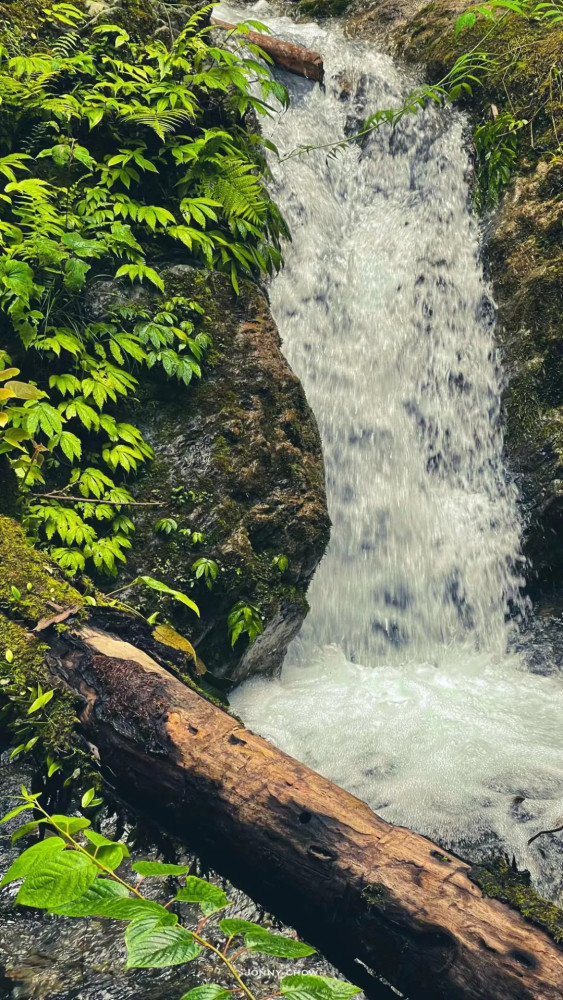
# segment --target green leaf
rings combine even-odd
[[[118,844],[112,844],[97,846],[90,844],[86,848],[89,855],[98,863],[102,865],[108,870],[113,871],[119,867],[123,860],[123,852],[122,845]]]
[[[91,786],[83,795],[81,801],[81,808],[87,808],[95,797],[95,788]]]
[[[198,903],[202,911],[205,915],[209,915],[229,905],[229,901],[226,895],[222,890],[206,881],[195,876],[188,876],[186,879],[186,887],[179,890],[175,897],[176,900],[185,902]]]
[[[255,934],[261,933],[265,934],[270,933],[258,924],[238,918],[226,918],[219,921],[219,927],[223,933],[229,937],[232,937],[238,934],[252,933]]]
[[[52,698],[54,694],[54,690],[50,690],[42,694],[35,699],[28,710],[27,714],[29,715],[34,713],[44,707]]]
[[[15,807],[7,813],[0,819],[0,823],[5,823],[19,815],[21,812],[29,810],[33,808],[33,804],[23,804]]]
[[[132,864],[132,869],[137,873],[143,876],[156,876],[179,875],[186,874],[189,870],[189,865],[181,865],[164,863],[156,861],[140,861]]]
[[[166,917],[154,919],[150,917],[133,920],[126,930],[125,935],[127,950],[127,968],[159,968],[172,966],[189,962],[198,956],[202,949],[195,942],[191,933],[185,929],[174,925],[177,919],[166,911]]]
[[[61,837],[49,837],[31,846],[18,857],[10,867],[0,882],[0,887],[8,884],[17,879],[26,877],[43,868],[48,861],[64,850],[65,842]]]
[[[217,984],[203,984],[190,990],[181,997],[180,1000],[223,1000],[231,995],[231,991]]]
[[[33,830],[35,830],[39,824],[39,821],[29,821],[21,826],[12,834],[11,839],[11,843],[14,844],[20,839],[25,836]]]
[[[64,284],[67,289],[72,292],[77,292],[84,286],[86,273],[91,269],[91,265],[75,257],[66,260],[65,265]]]
[[[304,943],[294,939],[267,932],[262,932],[258,934],[254,933],[249,933],[245,935],[245,944],[248,950],[256,953],[285,958],[297,958],[315,954],[315,950]]]
[[[16,897],[16,904],[48,909],[74,899],[83,894],[94,881],[98,871],[95,865],[84,855],[75,851],[67,850],[59,853],[45,862],[40,869],[27,876]]]
[[[99,257],[104,249],[104,245],[101,241],[84,238],[79,232],[65,232],[61,238],[61,243],[68,249],[69,249],[78,256],[83,257]]]
[[[143,584],[151,589],[167,594],[187,606],[199,616],[199,610],[196,604],[182,592],[172,589],[162,582],[148,576],[141,576],[135,578],[129,586]]]
[[[457,18],[455,25],[455,31],[456,37],[461,31],[474,26],[476,19],[476,13],[472,11],[466,11]]]
[[[127,888],[119,883],[111,879],[97,878],[91,886],[82,895],[71,901],[52,907],[51,912],[61,915],[76,917],[101,916],[107,916],[107,906],[116,900],[129,897]]]
[[[90,825],[90,821],[82,817],[69,817],[64,815],[54,814],[50,816],[50,821],[52,825],[56,825],[62,832],[68,835],[72,835],[85,829]],[[46,819],[40,822],[48,822]]]
[[[318,975],[298,974],[282,978],[280,985],[281,992],[289,1000],[346,1000],[353,995],[360,992],[360,988],[342,980]]]
[[[85,836],[94,846],[118,846],[121,850],[124,857],[129,857],[130,855],[128,847],[125,843],[112,841],[96,831],[90,829],[85,831]]]

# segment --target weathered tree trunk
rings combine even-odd
[[[468,879],[468,866],[422,837],[382,821],[365,804],[244,728],[238,721],[191,690],[145,652],[99,628],[80,627],[53,638],[50,669],[85,700],[80,721],[86,736],[97,746],[107,773],[126,799],[157,815],[159,823],[184,837],[227,876],[323,946],[331,942],[330,953],[356,959],[375,969],[414,1000],[560,1000],[563,980],[563,952],[545,935],[503,904],[483,897],[479,888]]]
[[[259,47],[270,56],[274,64],[286,70],[316,82],[323,83],[324,77],[324,67],[322,58],[320,54],[308,48],[267,35],[250,30],[244,37]],[[211,25],[228,30],[235,30],[235,25],[221,20],[211,15]]]

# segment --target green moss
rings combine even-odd
[[[34,626],[41,618],[52,616],[57,607],[63,608],[83,604],[82,597],[69,583],[63,580],[53,564],[44,556],[33,548],[26,540],[21,526],[13,519],[0,515],[0,608],[9,613],[10,617]],[[21,597],[15,597],[12,588],[20,592]]]
[[[302,0],[298,5],[298,9],[301,14],[318,19],[326,17],[338,17],[344,14],[350,4],[350,0]]]
[[[484,895],[498,900],[518,910],[524,917],[547,932],[556,942],[563,941],[563,910],[545,899],[531,886],[529,872],[519,872],[513,869],[506,858],[500,858],[491,862],[474,866],[469,873],[469,878],[480,887]]]
[[[57,689],[49,704],[40,712],[29,717],[27,711],[38,685],[45,691],[53,689],[54,684],[45,661],[45,654],[48,647],[30,635],[25,628],[0,613],[0,697],[4,702],[5,710],[2,723],[14,732],[13,741],[23,743],[36,736],[38,741],[34,749],[36,760],[41,761],[49,754],[56,758],[71,754],[76,741],[74,731],[75,721],[75,697],[63,689]]]

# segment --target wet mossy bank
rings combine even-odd
[[[504,397],[507,457],[521,489],[527,527],[525,547],[530,566],[528,581],[532,594],[560,590],[563,576],[563,153],[559,143],[563,134],[563,94],[557,81],[563,65],[563,28],[507,15],[499,29],[490,34],[490,22],[484,21],[455,37],[455,20],[469,4],[440,0],[421,9],[394,31],[399,54],[408,61],[424,64],[432,81],[441,79],[461,53],[479,45],[499,61],[483,77],[484,86],[475,86],[465,105],[482,122],[506,111],[530,123],[518,133],[518,161],[510,183],[492,217],[486,219],[488,234],[485,252],[498,309],[497,334],[508,382]]]

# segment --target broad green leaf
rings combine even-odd
[[[77,292],[84,286],[86,274],[90,270],[91,266],[83,260],[73,257],[66,260],[65,265],[64,284],[67,289],[72,292]]]
[[[252,933],[245,934],[245,944],[248,950],[254,952],[284,958],[297,958],[315,954],[315,950],[304,943],[284,936],[267,932],[261,932],[260,934]]]
[[[231,995],[231,990],[217,984],[203,984],[190,990],[181,997],[180,1000],[223,1000]]]
[[[104,249],[104,244],[97,240],[84,238],[79,232],[67,232],[61,238],[62,244],[80,257],[99,257]]]
[[[228,906],[229,902],[226,895],[222,890],[206,881],[195,876],[188,876],[186,879],[186,887],[179,890],[175,897],[176,900],[185,902],[198,903],[202,911],[205,915],[209,915]]]
[[[129,857],[130,855],[129,849],[125,843],[121,842],[112,841],[96,831],[90,829],[85,831],[85,836],[94,846],[119,846],[124,857]]]
[[[143,876],[156,876],[179,875],[186,874],[189,870],[189,865],[181,865],[164,863],[156,861],[140,861],[132,864],[132,869],[139,874]]]
[[[90,821],[83,817],[69,817],[64,815],[54,814],[50,817],[52,825],[56,825],[62,832],[68,835],[72,835],[85,829],[90,825]],[[41,822],[47,822],[45,819]]]
[[[86,847],[88,854],[107,869],[113,871],[119,867],[123,860],[123,852],[122,845],[116,844],[112,844],[97,846],[91,844]]]
[[[8,884],[17,879],[25,877],[40,869],[51,859],[64,850],[65,842],[61,837],[49,837],[31,846],[18,857],[10,867],[0,882],[0,887]]]
[[[147,576],[141,576],[134,579],[129,586],[133,586],[139,584],[143,584],[151,589],[167,594],[187,606],[199,616],[199,610],[196,604],[182,592],[172,589],[162,582],[151,577]]]
[[[127,950],[127,968],[161,968],[186,963],[196,958],[202,949],[195,942],[191,933],[184,928],[173,925],[174,916],[166,911],[166,918],[157,919],[145,918],[134,920],[126,930],[125,935]]]
[[[39,821],[29,821],[21,826],[12,834],[11,839],[11,843],[14,844],[20,839],[25,836],[33,830],[35,830],[39,824]]]
[[[69,902],[52,907],[51,912],[61,915],[76,917],[107,916],[108,905],[122,898],[130,899],[127,888],[112,879],[97,878],[91,886],[80,896]]]
[[[33,805],[30,803],[17,806],[12,809],[1,818],[0,819],[0,823],[8,822],[8,821],[17,816],[22,812],[33,808]]]
[[[84,854],[68,850],[53,856],[37,870],[27,876],[16,897],[17,904],[48,909],[79,897],[95,880],[98,870],[94,864]]]
[[[260,933],[267,934],[269,932],[258,924],[238,918],[226,918],[219,921],[219,927],[223,933],[229,937],[232,937],[238,934],[244,934],[249,933],[256,934]]]
[[[318,975],[298,974],[282,978],[280,985],[281,992],[289,1000],[346,1000],[353,995],[360,992],[360,988],[342,980]]]

